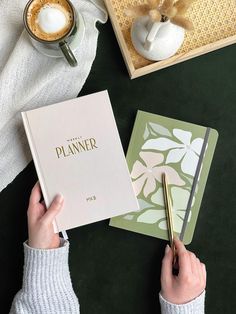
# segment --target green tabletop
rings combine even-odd
[[[236,253],[235,249],[236,231],[236,199],[235,195],[236,161],[236,45],[231,46],[131,81],[129,77],[110,23],[99,25],[100,33],[96,60],[80,95],[84,95],[108,88],[124,150],[126,153],[136,113],[138,109],[215,128],[219,131],[219,139],[207,184],[193,241],[188,248],[194,251],[207,266],[208,276],[207,283],[206,314],[231,314],[236,313],[235,281],[236,277]],[[69,231],[68,235],[71,243],[70,266],[74,289],[80,300],[82,314],[152,314],[160,313],[158,295],[160,288],[160,272],[161,262],[166,242],[150,237],[110,227],[107,220]],[[0,194],[0,207],[1,211],[0,226],[1,252],[0,256],[1,274],[0,278],[1,314],[8,313],[14,295],[21,288],[23,260],[22,242],[27,238],[27,225],[26,210],[31,189],[37,178],[33,162],[4,190]]]

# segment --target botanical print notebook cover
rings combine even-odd
[[[216,130],[177,120],[141,111],[138,111],[128,150],[126,157],[136,195],[138,199],[140,210],[110,219],[110,226],[117,227],[167,240],[168,237],[164,204],[162,182],[161,176],[164,171],[167,174],[172,204],[172,210],[174,227],[174,231],[177,235],[181,235],[185,244],[189,244],[192,240],[193,235],[202,199],[217,140],[218,134]],[[187,215],[187,207],[189,207]]]

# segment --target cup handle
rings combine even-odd
[[[75,67],[79,64],[78,63],[69,45],[64,41],[59,43],[59,46],[64,56],[70,65],[70,66]]]

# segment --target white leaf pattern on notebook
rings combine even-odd
[[[190,194],[188,190],[182,188],[176,187],[171,187],[171,195],[173,204],[172,209],[173,218],[174,226],[174,231],[180,234],[186,209]],[[157,223],[160,229],[167,230],[166,219],[166,214],[165,210],[161,209],[149,209],[143,213],[138,217],[137,221],[140,222],[152,224]],[[152,202],[160,206],[164,206],[163,194],[163,190],[161,187],[151,198]],[[191,211],[188,220],[189,222],[191,218]],[[193,202],[194,205],[194,199]]]
[[[135,192],[137,196],[143,194],[145,198],[149,198],[150,202],[149,206],[140,206],[141,210],[141,214],[130,217],[125,216],[124,219],[135,219],[139,223],[153,224],[157,223],[158,227],[163,230],[167,230],[166,219],[166,215],[164,207],[163,191],[162,186],[162,176],[163,171],[167,174],[169,183],[172,186],[170,190],[173,206],[173,211],[174,231],[180,234],[188,202],[190,196],[190,192],[188,187],[189,181],[194,176],[203,144],[203,138],[196,138],[191,142],[192,136],[192,132],[174,128],[171,133],[168,129],[160,125],[148,122],[146,125],[143,137],[144,141],[141,152],[139,154],[140,160],[135,161],[132,168],[131,175]],[[179,173],[170,165],[179,163],[182,172]],[[153,136],[153,131],[156,132],[155,138],[149,138]],[[191,221],[191,211],[187,221]],[[158,138],[158,133],[163,136]],[[162,137],[165,135],[173,138]],[[184,185],[184,189],[179,187]],[[193,199],[192,207],[195,202]]]
[[[177,163],[181,161],[181,170],[185,173],[189,175],[194,176],[198,162],[203,143],[203,138],[196,138],[191,143],[192,134],[191,132],[178,129],[173,129],[173,134],[181,143],[176,142],[167,138],[162,137],[154,139],[147,140],[142,147],[142,149],[151,149],[161,151],[165,151],[169,150],[166,160],[166,164],[173,163]]]

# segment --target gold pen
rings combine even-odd
[[[177,264],[176,263],[176,252],[174,242],[174,233],[173,224],[172,211],[172,207],[171,200],[168,187],[168,182],[167,178],[166,173],[163,173],[162,176],[163,190],[165,207],[166,211],[166,216],[168,233],[169,237],[170,244],[173,254],[173,265]]]

